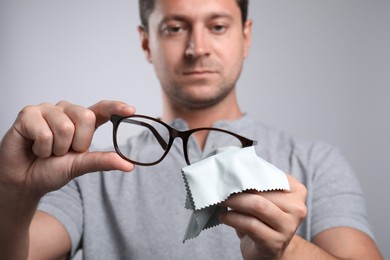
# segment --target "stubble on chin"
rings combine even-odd
[[[206,58],[201,58],[199,59],[186,59],[174,73],[176,76],[176,80],[168,82],[163,88],[166,96],[172,104],[178,108],[181,108],[189,110],[194,109],[200,110],[212,107],[218,104],[222,101],[232,92],[235,87],[235,80],[226,77],[225,75],[224,66],[214,60]],[[212,74],[207,78],[192,78],[187,74],[194,71],[207,71]],[[239,69],[239,75],[241,70]]]
[[[205,89],[203,94],[203,90],[199,89],[186,89],[180,86],[172,86],[165,92],[170,102],[174,103],[176,107],[180,107],[186,109],[198,109],[196,110],[206,109],[212,107],[216,105],[225,99],[233,90],[235,86],[214,86],[214,88],[219,88],[216,90],[209,90]],[[212,88],[210,87],[205,87],[205,85],[200,84],[197,86],[192,86],[187,88]],[[215,93],[209,93],[213,91]]]

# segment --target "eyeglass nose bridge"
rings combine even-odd
[[[171,141],[170,141],[168,145],[168,149],[170,149],[172,144],[175,139],[175,138],[179,137],[182,141],[182,146],[185,162],[189,165],[191,164],[189,160],[188,153],[188,144],[189,138],[192,132],[193,131],[180,131],[173,128],[170,128]]]
[[[188,150],[188,143],[190,139],[190,137],[194,132],[208,130],[206,131],[214,130],[231,135],[238,139],[241,143],[242,147],[246,147],[254,145],[257,145],[257,141],[248,139],[232,132],[226,131],[228,130],[213,128],[202,128],[192,129],[185,131],[181,131],[174,129],[176,128],[168,127],[170,131],[170,135],[171,139],[169,142],[168,147],[166,153],[167,154],[170,149],[173,142],[176,137],[178,137],[182,139],[182,141],[183,147],[182,147],[184,155],[185,160],[188,165],[192,165],[189,159]]]

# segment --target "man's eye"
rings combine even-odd
[[[167,36],[174,35],[176,35],[181,33],[186,29],[182,26],[178,26],[180,25],[176,26],[165,26],[162,31],[163,31],[163,34]]]
[[[211,27],[211,30],[215,33],[220,34],[224,33],[227,29],[227,27],[223,25],[215,25]]]

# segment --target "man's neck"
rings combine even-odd
[[[162,118],[163,121],[168,122],[173,120],[177,118],[181,118],[186,121],[190,129],[194,128],[203,127],[211,127],[216,121],[223,120],[235,120],[243,116],[243,114],[240,109],[235,95],[230,95],[224,100],[213,106],[205,108],[193,108],[183,107],[173,103],[168,100],[164,100],[164,112]]]

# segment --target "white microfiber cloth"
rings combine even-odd
[[[289,184],[286,174],[276,167],[261,158],[257,155],[253,146],[245,148],[225,148],[217,150],[210,156],[200,161],[182,169],[182,172],[187,189],[186,204],[187,209],[193,210],[183,241],[198,236],[202,230],[213,227],[220,224],[218,215],[228,209],[217,205],[227,199],[230,195],[248,190],[255,190],[261,192],[275,190],[289,190]]]

